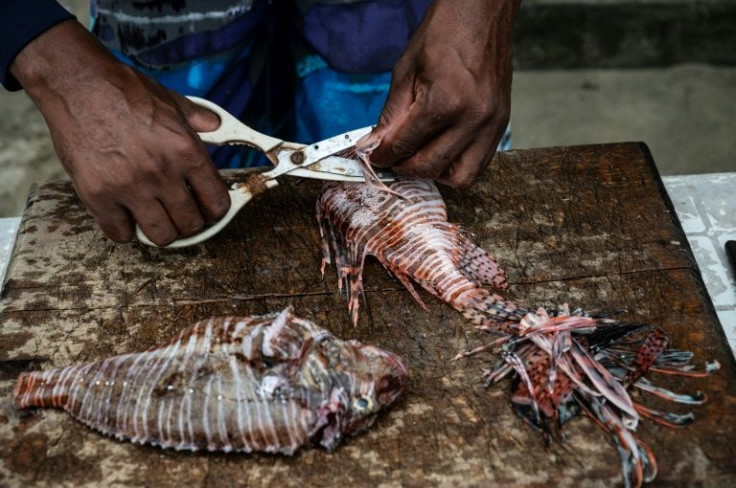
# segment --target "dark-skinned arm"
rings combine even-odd
[[[10,72],[20,83],[46,120],[57,154],[82,200],[105,234],[115,242],[128,242],[133,236],[136,221],[150,239],[159,245],[165,245],[180,237],[198,232],[207,223],[215,221],[228,210],[230,202],[226,188],[195,132],[214,130],[219,124],[217,116],[195,105],[146,76],[116,60],[83,26],[74,20],[66,20],[43,32],[20,51],[10,66]]]
[[[489,163],[509,121],[512,69],[511,46],[511,27],[521,0],[435,0],[394,69],[390,91],[372,138],[364,142],[368,146],[378,138],[381,142],[370,158],[377,167],[392,167],[397,173],[431,178],[450,186],[462,189],[468,188]]]

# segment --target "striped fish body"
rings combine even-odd
[[[397,355],[353,341],[341,341],[307,320],[295,317],[290,307],[277,315],[241,318],[216,318],[200,322],[185,330],[172,341],[144,352],[121,355],[97,362],[57,369],[20,374],[14,396],[20,408],[55,407],[63,409],[88,426],[118,439],[182,450],[261,452],[291,454],[301,446],[315,441],[330,450],[337,446],[344,435],[358,432],[370,426],[380,409],[391,404],[404,388],[407,372]]]
[[[506,288],[505,274],[493,257],[473,243],[459,227],[448,222],[446,205],[436,187],[430,180],[403,178],[389,184],[390,192],[362,183],[327,183],[317,206],[317,214],[323,241],[324,264],[335,260],[341,287],[344,280],[348,284],[350,296],[349,306],[354,322],[358,320],[359,296],[362,290],[362,272],[365,255],[373,255],[407,288],[418,303],[424,304],[412,285],[412,281],[455,308],[477,324],[486,324],[517,315],[513,304],[483,288],[482,283],[502,289]]]

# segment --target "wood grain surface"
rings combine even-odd
[[[544,447],[541,438],[512,411],[508,381],[488,390],[481,385],[481,371],[498,359],[488,352],[456,363],[449,360],[458,352],[487,342],[490,337],[470,326],[459,313],[420,290],[430,310],[425,312],[377,262],[369,260],[365,274],[365,302],[358,327],[351,327],[346,298],[338,293],[334,268],[321,280],[319,235],[314,214],[319,182],[284,179],[282,185],[251,202],[222,234],[198,247],[174,251],[149,248],[137,243],[117,245],[103,237],[67,183],[46,183],[31,191],[0,301],[0,486],[559,486],[609,486],[622,484],[618,454],[607,436],[587,418],[579,417],[567,424],[567,444]],[[498,154],[480,182],[466,193],[444,190],[451,220],[471,230],[478,244],[496,256],[509,275],[509,297],[526,306],[564,303],[592,310],[627,309],[622,318],[661,325],[670,335],[672,346],[695,351],[700,362],[716,359],[724,366],[713,377],[695,380],[664,376],[652,377],[657,383],[677,391],[703,390],[710,396],[706,406],[691,408],[697,418],[692,426],[672,430],[643,420],[637,433],[652,448],[659,462],[659,475],[653,486],[734,486],[736,482],[736,367],[686,240],[645,145],[628,143],[518,151]],[[164,340],[198,320],[217,314],[253,315],[278,310],[287,305],[338,335],[381,345],[405,357],[412,379],[406,394],[366,434],[349,439],[331,455],[315,447],[292,456],[186,453],[114,441],[84,427],[60,410],[19,412],[12,402],[12,387],[20,371],[64,366],[146,348]],[[650,406],[671,408],[651,396],[641,399]],[[228,173],[228,179],[241,179],[244,173]],[[681,413],[690,407],[674,406]]]

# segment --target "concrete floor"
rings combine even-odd
[[[715,67],[699,65],[683,65],[665,69],[637,70],[520,71],[515,74],[512,110],[513,147],[520,148],[626,141],[644,141],[649,145],[661,173],[668,175],[736,171],[736,68]],[[0,217],[20,216],[31,183],[45,179],[63,177],[64,173],[54,154],[43,119],[23,93],[9,93],[0,90]]]

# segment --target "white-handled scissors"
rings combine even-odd
[[[255,196],[270,188],[277,186],[276,178],[284,174],[314,179],[359,182],[365,181],[362,169],[356,160],[338,156],[341,152],[346,151],[353,147],[358,140],[372,130],[371,126],[358,129],[309,145],[288,142],[259,133],[241,122],[215,103],[196,97],[187,97],[193,102],[216,113],[220,119],[220,126],[214,131],[198,134],[204,143],[219,145],[247,145],[262,151],[275,167],[269,171],[252,174],[245,182],[233,184],[229,192],[231,203],[229,211],[216,223],[198,234],[177,240],[164,247],[175,248],[190,246],[203,242],[222,230],[245,205]],[[378,178],[383,182],[393,181],[397,176],[389,171],[375,171]],[[143,232],[137,225],[136,232],[138,240],[150,246],[158,247]]]

